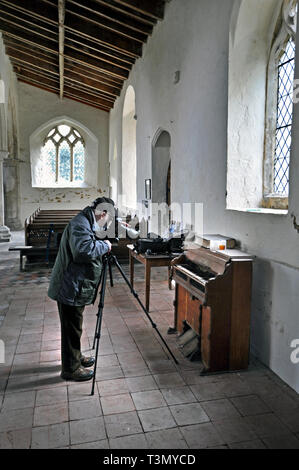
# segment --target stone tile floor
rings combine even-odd
[[[168,357],[150,324],[118,274],[114,273],[115,288],[107,287],[95,395],[90,397],[91,383],[64,382],[60,377],[60,327],[56,304],[47,297],[50,269],[36,267],[24,273],[19,273],[18,254],[7,252],[9,244],[3,243],[0,247],[0,337],[5,343],[5,364],[0,365],[0,448],[33,448],[141,449],[266,448],[299,448],[299,396],[267,368],[252,357],[248,372],[200,376],[201,363],[191,363],[183,357],[177,347],[176,338],[166,334],[169,325],[173,323],[173,291],[168,291],[165,268],[153,270],[150,313],[180,364],[176,365]],[[82,350],[90,354],[96,320],[97,306],[88,306],[85,311]],[[136,265],[136,289],[144,299],[143,267]],[[13,243],[22,244],[23,233],[14,233]]]

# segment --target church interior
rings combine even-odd
[[[0,449],[299,449],[299,69],[298,0],[61,0],[0,0]],[[100,196],[114,200],[123,229],[119,242],[112,248],[130,285],[115,266],[107,282],[96,366],[95,391],[91,395],[91,382],[78,383],[61,379],[61,334],[57,303],[46,295],[63,230],[76,215]],[[81,347],[84,354],[93,354],[99,301],[85,307]]]

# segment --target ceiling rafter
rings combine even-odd
[[[58,0],[58,10],[59,32],[59,65],[60,87],[60,97],[61,101],[63,99],[64,87],[64,49],[65,31],[64,27],[65,15],[66,8],[65,7],[65,0]]]
[[[1,30],[5,32],[7,31],[14,30],[18,36],[20,38],[28,36],[34,35],[38,36],[37,43],[40,39],[41,38],[53,43],[53,48],[58,42],[58,32],[50,35],[41,29],[31,26],[25,23],[20,22],[20,20],[14,21],[13,19],[6,17],[1,11],[0,22],[0,26]]]
[[[0,28],[7,54],[10,58],[18,80],[59,95],[60,99],[67,98],[107,111],[114,107],[115,98],[120,95],[124,82],[128,77],[134,63],[142,54],[142,47],[153,30],[154,25],[163,18],[165,0],[86,0],[82,3],[78,0],[0,0]]]
[[[43,21],[57,25],[58,20],[58,16],[57,7],[59,1],[55,0],[55,5],[51,3],[44,0],[1,0],[1,3],[7,7],[11,8],[24,14],[28,14],[29,11],[31,16]]]
[[[136,10],[129,8],[124,5],[122,5],[115,0],[95,0],[97,4],[98,3],[102,5],[109,6],[115,13],[115,11],[123,13],[128,16],[131,17],[136,18],[146,24],[150,24],[154,26],[157,22],[157,21],[158,20],[151,16],[146,15]],[[52,2],[54,1],[56,0],[52,0]]]
[[[55,54],[35,47],[26,43],[22,43],[5,35],[4,38],[4,43],[6,47],[6,52],[10,57],[12,59],[18,59],[24,62],[28,61],[31,64],[41,68],[47,63],[57,66],[57,62]],[[123,82],[122,79],[113,77],[108,74],[102,73],[94,69],[87,65],[79,64],[74,60],[67,57],[65,57],[64,66],[67,69],[87,77],[89,77],[97,81],[109,84],[121,90]]]
[[[158,20],[162,20],[164,15],[164,1],[162,0],[151,1],[145,0],[113,0],[118,4],[129,8],[151,17]]]
[[[132,66],[135,62],[135,59],[129,56],[124,54],[117,51],[113,51],[105,46],[95,43],[89,39],[81,36],[71,31],[66,31],[65,42],[71,47],[78,50],[78,46],[82,51],[82,47],[87,54],[94,56],[99,57],[103,60],[108,61],[120,67],[130,70]]]
[[[65,28],[70,31],[73,31],[83,36],[91,39],[95,42],[100,44],[102,43],[114,50],[118,50],[125,53],[125,54],[135,58],[141,57],[142,53],[142,47],[140,43],[134,40],[130,40],[121,35],[121,34],[100,28],[95,24],[87,20],[80,18],[72,13],[68,12],[65,19]]]
[[[40,30],[43,34],[47,34],[50,36],[54,34],[58,34],[58,23],[49,22],[45,19],[31,15],[29,11],[25,12],[16,10],[9,4],[5,4],[1,2],[0,7],[1,19],[3,19],[14,24],[26,27],[29,30]]]
[[[106,73],[113,77],[123,80],[128,79],[129,71],[114,65],[109,61],[104,60],[94,55],[89,54],[84,51],[78,52],[77,48],[65,46],[65,57],[76,62],[89,67],[101,73]],[[49,41],[36,35],[30,35],[25,32],[20,33],[17,29],[10,25],[3,24],[0,19],[0,26],[5,33],[4,36],[4,40],[10,40],[14,41],[18,44],[23,44],[23,46],[33,47],[35,49],[40,49],[44,52],[48,53],[52,53],[58,56],[58,51],[54,42]]]
[[[117,79],[108,75],[102,74],[98,72],[96,72],[92,69],[80,64],[78,64],[75,62],[66,58],[65,59],[65,69],[67,69],[83,75],[84,76],[92,78],[97,81],[104,83],[109,84],[120,89],[121,91],[123,82],[119,79]]]
[[[29,53],[23,51],[21,52],[16,50],[9,46],[7,46],[6,49],[7,54],[9,54],[12,62],[17,62],[21,64],[27,64],[33,68],[44,70],[55,75],[59,75],[59,68],[57,64],[57,61],[48,59],[49,60],[44,60],[44,58],[35,56]]]
[[[99,15],[95,15],[93,11],[93,17],[90,17],[90,11],[84,7],[84,6],[74,2],[75,3],[68,2],[66,9],[67,13],[69,13],[93,24],[103,28],[117,33],[125,37],[141,43],[141,44],[147,40],[147,34],[130,28],[126,25],[111,20],[103,17]]]
[[[93,0],[84,0],[83,3],[78,0],[68,0],[68,4],[73,5],[77,5],[98,17],[101,17],[107,19],[112,20],[116,23],[123,25],[135,31],[149,35],[152,34],[153,26],[142,21],[137,18],[133,18],[120,11],[119,12],[110,8],[110,7],[104,4],[100,4]]]
[[[36,80],[38,76],[39,78],[43,77],[52,81],[59,83],[59,74],[58,69],[54,70],[50,67],[38,68],[39,69],[32,68],[28,62],[23,62],[17,59],[13,59],[12,63],[15,69],[20,76],[26,76],[27,80],[29,78]],[[89,95],[98,96],[108,101],[110,105],[114,102],[115,98],[115,94],[107,87],[102,84],[98,84],[97,86],[93,86],[89,84],[82,84],[77,78],[74,74],[72,75],[66,75],[63,80],[70,86],[75,89],[79,89]],[[48,74],[50,68],[51,75]]]
[[[16,72],[18,77],[27,82],[31,81],[38,84],[53,88],[59,92],[59,78],[56,80],[52,78],[41,77],[41,75],[25,69],[18,70],[16,67]],[[94,95],[90,96],[90,100],[94,100],[94,103],[100,106],[107,107],[107,108],[111,107],[111,103],[107,104],[103,98],[99,98]],[[79,92],[73,93],[71,87],[65,86],[65,94],[77,94],[79,98],[88,100],[87,94]]]
[[[49,76],[46,71],[42,70],[33,70],[26,64],[21,64],[14,61],[13,62],[14,69],[18,76],[18,77],[22,77],[25,81],[31,80],[35,83],[40,83],[42,82],[49,86],[55,87],[55,89],[59,90],[59,75],[57,72],[56,76]],[[101,104],[111,107],[114,102],[114,97],[103,92],[82,86],[79,82],[75,83],[69,81],[67,77],[65,77],[65,83],[64,90],[69,94],[71,93],[71,89],[73,94],[79,93],[81,95],[80,98],[83,99],[83,95],[90,100],[99,98],[101,100]]]

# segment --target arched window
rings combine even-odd
[[[295,40],[296,36],[297,0],[286,0],[282,10],[281,21],[281,25],[276,36],[272,47],[268,69],[268,82],[266,134],[265,149],[266,149],[264,178],[265,197],[268,201],[268,205],[275,207],[277,204],[282,207],[288,205],[287,199],[289,192],[289,172],[292,134],[293,110],[293,95],[295,64]]]
[[[289,174],[293,112],[293,97],[297,8],[297,0],[241,0],[235,2],[231,17],[229,49],[228,132],[227,173],[227,209],[249,211],[277,214],[285,214],[288,208]]]
[[[289,178],[289,168],[291,144],[291,137],[293,110],[293,103],[292,98],[294,78],[295,60],[295,43],[292,37],[289,37],[280,52],[280,59],[277,66],[278,86],[276,133],[276,137],[274,161],[273,190],[274,194],[288,194]]]
[[[44,140],[44,144],[42,148],[42,161],[48,179],[50,183],[59,182],[63,183],[78,182],[84,182],[85,156],[85,145],[84,140],[80,133],[74,128],[64,124],[61,124],[51,129]]]

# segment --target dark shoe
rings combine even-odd
[[[84,367],[89,367],[93,366],[95,362],[95,358],[94,357],[90,357],[82,356],[81,359],[81,365]]]
[[[61,373],[61,377],[66,380],[82,381],[86,381],[92,379],[93,375],[93,371],[91,370],[87,370],[82,367],[79,367],[76,371],[72,372],[63,372]]]

